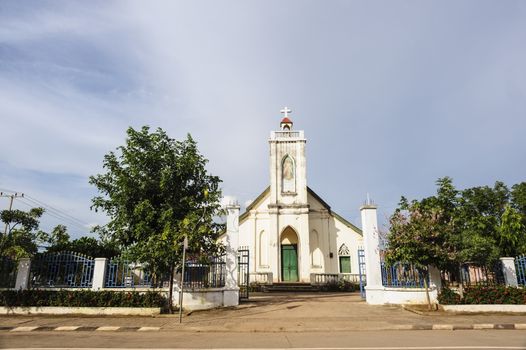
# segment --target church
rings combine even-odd
[[[362,231],[357,227],[333,211],[329,205],[307,185],[306,140],[303,130],[294,130],[292,121],[289,117],[290,110],[286,107],[281,111],[284,115],[278,131],[271,131],[269,142],[270,152],[270,185],[247,207],[245,212],[239,216],[239,245],[247,247],[250,252],[249,270],[252,281],[279,282],[311,282],[311,276],[318,274],[358,274],[358,260],[357,251],[363,244]]]

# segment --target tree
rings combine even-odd
[[[419,202],[415,200],[409,202],[403,196],[398,207],[390,219],[390,231],[388,235],[388,246],[385,256],[388,265],[396,262],[411,263],[424,275],[424,283],[428,305],[431,310],[431,302],[427,280],[429,276],[429,266],[446,267],[455,254],[454,244],[451,244],[450,238],[455,236],[456,229],[455,222],[452,218],[456,209],[455,202],[456,193],[449,177],[437,181],[438,187],[437,196],[427,198]]]
[[[67,227],[63,225],[57,225],[52,231],[49,240],[49,245],[46,250],[48,253],[56,252],[69,251],[79,253],[93,257],[100,257],[111,258],[120,255],[120,250],[116,242],[109,240],[97,239],[93,237],[81,237],[77,239],[71,240],[67,231]]]
[[[4,256],[8,256],[16,260],[23,257],[29,257],[37,253],[39,245],[48,241],[48,235],[39,229],[39,220],[44,212],[44,208],[33,208],[26,212],[18,209],[8,210],[4,210],[0,212],[0,220],[7,225],[7,232],[0,235],[0,254]]]
[[[146,126],[139,130],[128,128],[125,145],[117,148],[117,153],[111,152],[104,157],[103,165],[105,173],[90,177],[90,183],[96,186],[101,194],[93,199],[92,209],[104,211],[111,219],[105,228],[108,236],[112,238],[125,249],[125,255],[131,260],[144,263],[155,278],[170,275],[170,309],[172,297],[172,287],[175,264],[180,260],[184,236],[188,237],[190,250],[211,253],[218,249],[216,242],[222,227],[213,221],[221,212],[220,201],[221,193],[219,188],[220,178],[209,174],[205,168],[207,161],[198,151],[196,143],[189,134],[183,142],[172,139],[160,128],[153,132]]]
[[[512,186],[511,193],[503,182],[496,182],[493,187],[484,186],[470,188],[460,191],[454,188],[451,178],[445,177],[437,181],[437,194],[420,200],[414,200],[409,203],[403,196],[399,207],[391,217],[388,247],[386,255],[389,261],[399,261],[410,262],[418,266],[434,265],[456,275],[460,264],[469,262],[479,266],[493,267],[500,256],[514,256],[526,253],[526,216],[523,211],[526,207],[526,183]]]
[[[515,257],[526,253],[526,231],[524,223],[524,217],[515,209],[511,205],[507,205],[502,216],[501,224],[499,228],[500,234],[500,239],[499,243],[500,251],[503,256]]]
[[[66,245],[70,240],[70,236],[67,231],[67,227],[64,225],[59,224],[52,231],[49,238],[49,243],[51,246],[55,246]]]

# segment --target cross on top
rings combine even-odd
[[[290,115],[288,114],[292,112],[292,110],[291,110],[287,107],[285,107],[279,111],[283,114],[284,114],[284,117],[288,117]]]

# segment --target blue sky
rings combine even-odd
[[[414,199],[433,194],[437,177],[451,176],[459,188],[492,184],[499,179],[510,185],[526,180],[526,1],[301,1],[1,1],[0,9],[0,188],[24,192],[89,224],[103,223],[106,218],[89,210],[90,200],[97,193],[88,183],[88,177],[101,171],[103,155],[124,142],[126,127],[148,125],[165,129],[175,139],[191,133],[210,162],[209,170],[223,179],[223,194],[237,197],[241,203],[256,197],[268,184],[268,132],[278,128],[282,106],[291,106],[296,129],[306,130],[309,185],[340,214],[359,225],[359,207],[368,192],[379,205],[381,221],[395,209],[401,195]],[[47,230],[61,221],[47,214],[42,225]],[[75,237],[85,232],[78,224],[69,227]],[[7,200],[0,197],[0,207],[7,207]]]

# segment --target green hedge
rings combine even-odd
[[[462,304],[526,304],[526,289],[514,287],[498,286],[472,286],[464,289],[463,298],[453,290],[445,288],[439,293],[438,298],[439,303],[447,305]]]
[[[353,292],[357,290],[359,290],[359,285],[355,283],[341,279],[338,281],[334,281],[328,282],[320,287],[320,290],[324,292]]]
[[[36,290],[0,291],[0,306],[14,307],[45,306],[76,307],[160,307],[164,306],[166,302],[166,298],[158,292],[150,292],[142,293],[134,291],[133,292],[115,291],[67,290],[49,291],[51,290]]]

